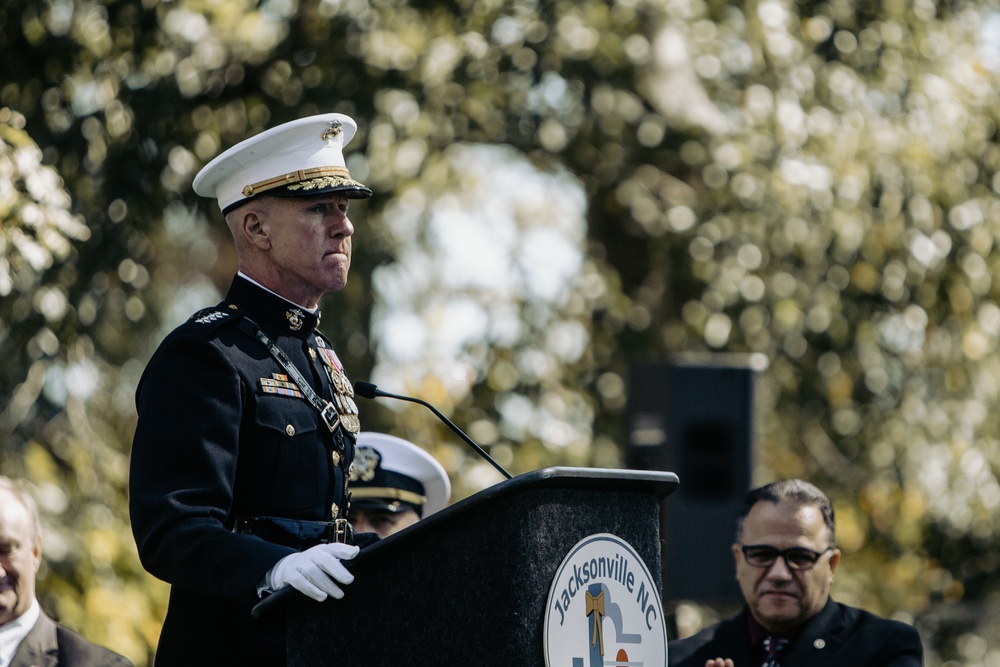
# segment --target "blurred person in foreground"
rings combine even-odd
[[[710,627],[693,636],[669,643],[669,665],[674,667],[920,667],[924,661],[920,636],[912,626],[833,601],[828,595],[841,554],[835,543],[835,517],[831,502],[820,489],[804,481],[792,479],[780,481],[749,491],[737,522],[736,541],[732,548],[737,578],[746,606],[740,614]]]
[[[135,393],[138,415],[130,466],[130,512],[133,532],[144,568],[171,585],[169,603],[156,654],[156,665],[282,665],[286,663],[283,613],[253,619],[252,610],[262,595],[290,586],[316,601],[343,597],[354,577],[344,564],[359,552],[346,518],[348,473],[360,427],[351,384],[330,342],[318,330],[320,297],[345,287],[351,263],[354,226],[347,213],[351,201],[371,196],[370,190],[350,177],[342,151],[358,130],[354,119],[331,112],[290,121],[242,141],[212,160],[193,180],[196,194],[216,199],[234,240],[239,269],[223,302],[194,314],[162,341],[145,370]],[[337,640],[330,639],[331,660],[336,658]]]
[[[358,436],[355,460],[351,470],[350,484],[351,506],[350,522],[356,532],[373,532],[384,538],[399,531],[440,510],[447,504],[450,494],[450,481],[444,468],[426,451],[409,441],[383,433],[363,432]]]
[[[39,514],[34,499],[14,480],[0,475],[0,667],[24,667],[44,665],[50,667],[125,667],[133,665],[128,659],[110,650],[92,643],[73,631],[53,621],[41,608],[35,594],[37,573],[41,564],[42,552],[42,535]]]

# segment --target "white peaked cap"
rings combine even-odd
[[[371,190],[352,179],[346,166],[343,149],[356,134],[357,124],[351,117],[337,113],[328,113],[294,120],[264,131],[233,146],[215,158],[196,175],[192,186],[198,195],[217,199],[222,212],[260,194],[288,197],[321,195],[332,192],[344,192],[349,198],[365,198],[371,196]]]
[[[388,434],[373,432],[362,432],[358,435],[355,459],[348,487],[352,497],[352,506],[361,506],[374,503],[388,505],[401,497],[391,495],[395,492],[419,489],[409,483],[415,481],[422,487],[424,499],[421,516],[425,517],[444,508],[450,499],[451,488],[449,478],[443,467],[427,452],[411,442]],[[370,456],[371,449],[378,453],[377,457]],[[408,500],[412,504],[418,505],[421,503]]]

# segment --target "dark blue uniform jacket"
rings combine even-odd
[[[354,438],[339,428],[331,433],[318,412],[305,398],[275,391],[286,373],[262,343],[240,330],[239,321],[248,317],[287,354],[320,395],[333,401],[331,384],[319,354],[313,359],[308,349],[330,346],[315,330],[318,318],[237,275],[223,303],[196,314],[166,337],[150,360],[137,389],[138,420],[132,450],[130,480],[130,512],[133,531],[142,563],[150,573],[171,584],[170,601],[156,656],[156,665],[284,664],[284,638],[280,618],[252,620],[251,610],[258,600],[257,587],[270,568],[293,549],[232,531],[236,517],[265,516],[324,521],[346,512],[346,472],[353,458]]]

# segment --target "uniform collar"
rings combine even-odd
[[[225,300],[246,311],[248,315],[260,324],[277,330],[284,334],[306,339],[311,335],[318,325],[320,313],[318,309],[311,311],[284,298],[269,290],[242,274],[237,274],[230,287]]]

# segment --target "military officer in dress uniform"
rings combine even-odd
[[[350,476],[351,502],[350,522],[355,531],[376,533],[383,538],[395,533],[440,510],[447,504],[450,494],[450,481],[445,470],[429,453],[407,440],[383,433],[361,432],[358,437],[355,459]]]
[[[216,199],[235,240],[239,269],[223,302],[196,313],[164,339],[146,367],[136,393],[138,417],[131,458],[130,507],[132,528],[144,568],[171,585],[169,605],[157,649],[156,665],[285,664],[284,628],[279,617],[252,620],[251,609],[262,595],[288,585],[315,599],[340,598],[353,576],[342,563],[357,554],[346,517],[348,475],[360,427],[351,384],[330,342],[318,331],[320,296],[343,288],[349,275],[354,227],[347,214],[351,200],[370,197],[371,191],[350,176],[342,151],[357,131],[354,119],[330,112],[282,124],[237,144],[207,164],[193,181],[196,194]],[[330,637],[331,657],[336,655],[337,638]]]

